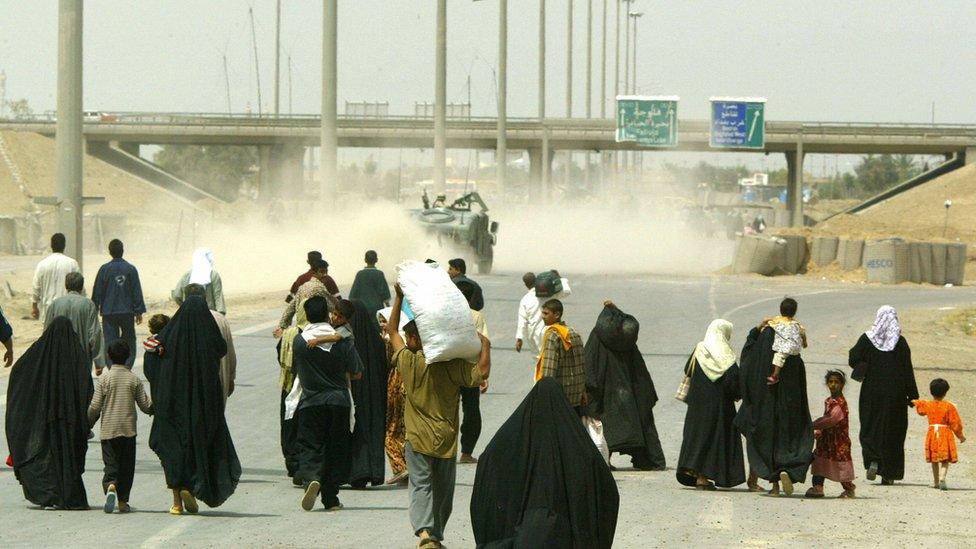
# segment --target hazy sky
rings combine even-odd
[[[706,118],[709,95],[743,95],[768,97],[768,120],[928,122],[934,100],[937,122],[976,123],[976,55],[972,38],[976,23],[976,2],[966,0],[933,2],[884,0],[840,1],[731,1],[635,0],[633,9],[645,12],[639,26],[638,87],[644,93],[680,95],[682,118]],[[274,6],[273,0],[137,0],[90,0],[85,3],[85,109],[96,110],[226,111],[222,56],[227,54],[233,111],[242,111],[247,103],[258,108],[248,7],[254,8],[263,106],[268,111],[272,105]],[[435,0],[339,0],[339,110],[345,100],[389,101],[392,114],[410,114],[415,101],[432,100]],[[0,68],[7,73],[7,98],[27,97],[36,112],[55,108],[57,4],[56,0],[0,0]],[[466,77],[470,74],[475,115],[494,115],[495,104],[492,70],[497,60],[497,2],[491,1],[450,0],[448,8],[448,100],[464,101]],[[282,111],[288,110],[287,55],[291,54],[293,110],[297,113],[316,113],[320,104],[321,1],[284,0],[282,23]],[[538,0],[509,0],[509,115],[536,116]],[[548,114],[565,116],[566,0],[548,0]],[[574,115],[583,116],[587,0],[575,0]],[[599,114],[600,18],[603,0],[594,0],[594,113]],[[609,0],[608,97],[612,96],[615,0]]]

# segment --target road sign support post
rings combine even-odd
[[[82,165],[83,157],[82,112],[83,82],[82,76],[83,52],[83,0],[59,0],[59,11],[57,102],[57,115],[55,144],[59,231],[65,235],[67,243],[66,253],[82,265],[83,261],[83,176]]]

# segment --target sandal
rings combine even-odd
[[[789,475],[785,470],[780,473],[780,481],[785,495],[790,496],[793,494],[794,489],[792,480]]]
[[[854,491],[851,491],[845,490],[837,497],[840,499],[855,499],[855,495]]]
[[[182,507],[176,505],[172,505],[169,511],[170,515],[182,515],[183,511]]]
[[[823,498],[826,496],[822,490],[818,490],[813,486],[806,491],[805,496],[807,498]]]
[[[762,488],[757,483],[755,484],[747,484],[747,491],[750,492],[757,493],[761,492],[765,492],[766,490]]]
[[[696,483],[695,487],[697,490],[710,491],[716,491],[717,489],[714,483],[708,482],[704,484],[698,484]]]
[[[198,504],[195,498],[192,493],[185,489],[182,489],[179,494],[185,511],[190,514],[196,514],[199,509]]]

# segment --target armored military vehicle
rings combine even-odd
[[[442,196],[431,203],[425,191],[422,198],[424,208],[411,211],[415,218],[428,232],[437,235],[438,243],[442,244],[446,241],[453,241],[470,249],[477,259],[478,273],[487,274],[491,272],[493,260],[493,248],[497,239],[498,222],[489,221],[488,208],[477,192],[468,193],[448,205]],[[472,211],[473,204],[479,206],[479,211]]]

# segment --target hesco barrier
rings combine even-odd
[[[932,278],[932,245],[928,242],[911,242],[909,245],[910,266],[909,271],[909,281],[917,283],[929,283]]]
[[[753,235],[738,235],[736,250],[732,267],[734,274],[749,273],[756,273],[768,276],[776,274],[782,270],[786,255],[786,241],[782,239]]]
[[[815,237],[812,242],[810,259],[813,263],[819,266],[825,266],[836,260],[839,238],[837,237]]]
[[[0,253],[4,253],[13,255],[18,253],[19,248],[17,234],[17,221],[14,217],[2,216],[0,219]]]
[[[930,278],[926,281],[932,284],[941,285],[945,284],[946,274],[946,253],[947,245],[944,243],[931,243],[931,260],[932,266]]]
[[[778,235],[777,238],[784,240],[785,244],[784,260],[780,267],[785,271],[791,274],[794,274],[806,272],[809,253],[806,237],[799,235]]]
[[[837,256],[837,260],[842,269],[847,270],[852,270],[860,268],[863,263],[864,240],[856,239],[842,239],[838,241]]]
[[[956,285],[963,285],[965,278],[965,268],[967,260],[967,245],[962,243],[951,243],[947,245],[946,270],[946,276],[945,283]]]
[[[909,274],[909,244],[903,240],[894,238],[867,242],[864,247],[864,263],[867,273],[867,281],[891,284],[896,284],[908,280]]]

